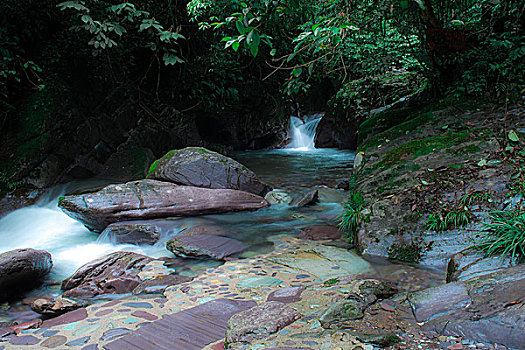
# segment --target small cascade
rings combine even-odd
[[[287,149],[299,151],[306,151],[315,149],[314,138],[315,140],[316,129],[319,123],[323,116],[320,112],[319,113],[306,116],[302,119],[292,116],[290,120],[290,129],[289,133],[291,136],[291,141],[287,148]]]

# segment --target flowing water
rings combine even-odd
[[[299,135],[302,142],[291,142],[294,147],[278,150],[240,152],[232,156],[251,169],[264,181],[296,198],[312,189],[319,189],[322,204],[298,209],[288,205],[276,205],[256,211],[186,218],[173,220],[173,229],[153,246],[114,244],[107,239],[87,230],[83,225],[64,214],[57,206],[58,196],[64,193],[79,190],[79,186],[59,189],[36,205],[17,210],[0,219],[0,252],[29,247],[47,250],[52,254],[54,266],[50,277],[44,287],[27,295],[58,294],[57,283],[74,272],[81,265],[111,252],[124,250],[132,251],[154,257],[174,257],[164,246],[166,241],[187,227],[198,225],[212,226],[223,231],[225,235],[242,241],[250,247],[241,257],[248,257],[273,250],[270,236],[281,234],[297,236],[303,228],[314,225],[334,225],[342,209],[341,203],[347,194],[334,188],[339,181],[348,177],[354,158],[354,152],[329,149],[314,149],[312,142],[319,116],[299,126],[294,135]],[[435,274],[403,265],[392,265],[381,259],[373,259],[373,263],[380,275],[405,277],[414,275],[415,271],[431,283],[438,280]],[[195,275],[207,267],[220,264],[214,261],[183,259],[174,259],[178,274]],[[0,321],[16,318],[23,319],[28,309],[20,309],[19,304],[13,304],[2,313],[0,304]],[[307,138],[305,131],[314,130]],[[25,319],[35,316],[29,313]]]

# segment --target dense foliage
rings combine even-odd
[[[432,91],[433,95],[479,96],[520,99],[525,85],[524,2],[519,0],[365,0],[338,0],[324,1],[302,0],[232,0],[177,0],[114,2],[95,0],[46,1],[28,0],[4,0],[0,4],[0,126],[3,131],[0,146],[6,150],[0,160],[5,165],[13,158],[28,157],[28,149],[36,154],[52,153],[55,145],[40,141],[47,135],[54,140],[57,129],[63,134],[78,132],[77,128],[92,129],[112,119],[129,120],[129,125],[148,122],[172,132],[200,116],[227,118],[243,116],[254,111],[271,118],[282,116],[287,104],[299,102],[306,105],[318,100],[311,109],[330,107],[344,112],[385,106],[424,90]],[[14,182],[30,172],[26,171],[0,175]],[[19,144],[28,142],[38,145],[21,149]]]

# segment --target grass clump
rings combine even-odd
[[[430,214],[430,215],[425,224],[426,229],[433,231],[444,231],[461,227],[468,225],[472,220],[472,215],[469,210],[465,207],[466,208],[457,209],[448,211],[448,212],[443,209],[439,212]]]
[[[476,248],[484,252],[488,256],[493,256],[499,254],[505,256],[509,256],[513,259],[518,259],[519,262],[523,262],[525,255],[525,212],[517,211],[497,211],[491,213],[491,222],[484,225],[484,228],[481,232],[482,236],[475,245]]]
[[[343,212],[341,215],[339,225],[338,223],[339,230],[343,231],[343,237],[348,238],[350,243],[355,244],[356,242],[356,236],[357,230],[363,218],[362,210],[366,204],[362,192],[355,192],[352,193],[343,207]]]

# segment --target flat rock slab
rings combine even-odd
[[[66,324],[75,322],[80,321],[87,318],[88,314],[86,308],[82,308],[64,314],[54,318],[46,320],[42,323],[42,328],[47,328]]]
[[[251,308],[257,304],[252,301],[236,301],[225,299],[217,299],[177,313],[166,316],[162,319],[143,326],[137,330],[119,339],[105,345],[104,350],[171,350],[175,349],[194,350],[199,350],[209,344],[224,338],[228,320],[237,313]]]
[[[221,213],[246,210],[256,210],[270,205],[264,198],[254,194],[237,190],[227,189],[212,189],[178,185],[171,183],[154,180],[141,180],[115,185],[110,185],[97,192],[80,195],[67,196],[59,202],[59,207],[68,215],[81,222],[88,228],[97,232],[101,232],[111,223],[134,220],[153,219],[181,216],[190,216]]]
[[[329,279],[352,275],[356,275],[361,274],[365,275],[374,273],[373,267],[368,262],[352,252],[346,250],[330,247],[319,246],[307,251],[301,251],[281,254],[274,257],[269,258],[269,260],[279,264],[304,271],[315,276],[321,281],[325,281]]]
[[[220,260],[228,256],[239,253],[247,249],[247,246],[241,242],[230,238],[220,236],[200,234],[185,236],[178,236],[168,241],[166,246],[168,250],[172,251],[175,255],[183,257],[205,257]]]
[[[301,315],[297,310],[279,302],[274,301],[270,301],[257,306],[232,316],[228,322],[228,327],[226,333],[226,340],[228,343],[247,342],[267,336],[276,332],[299,319]]]

